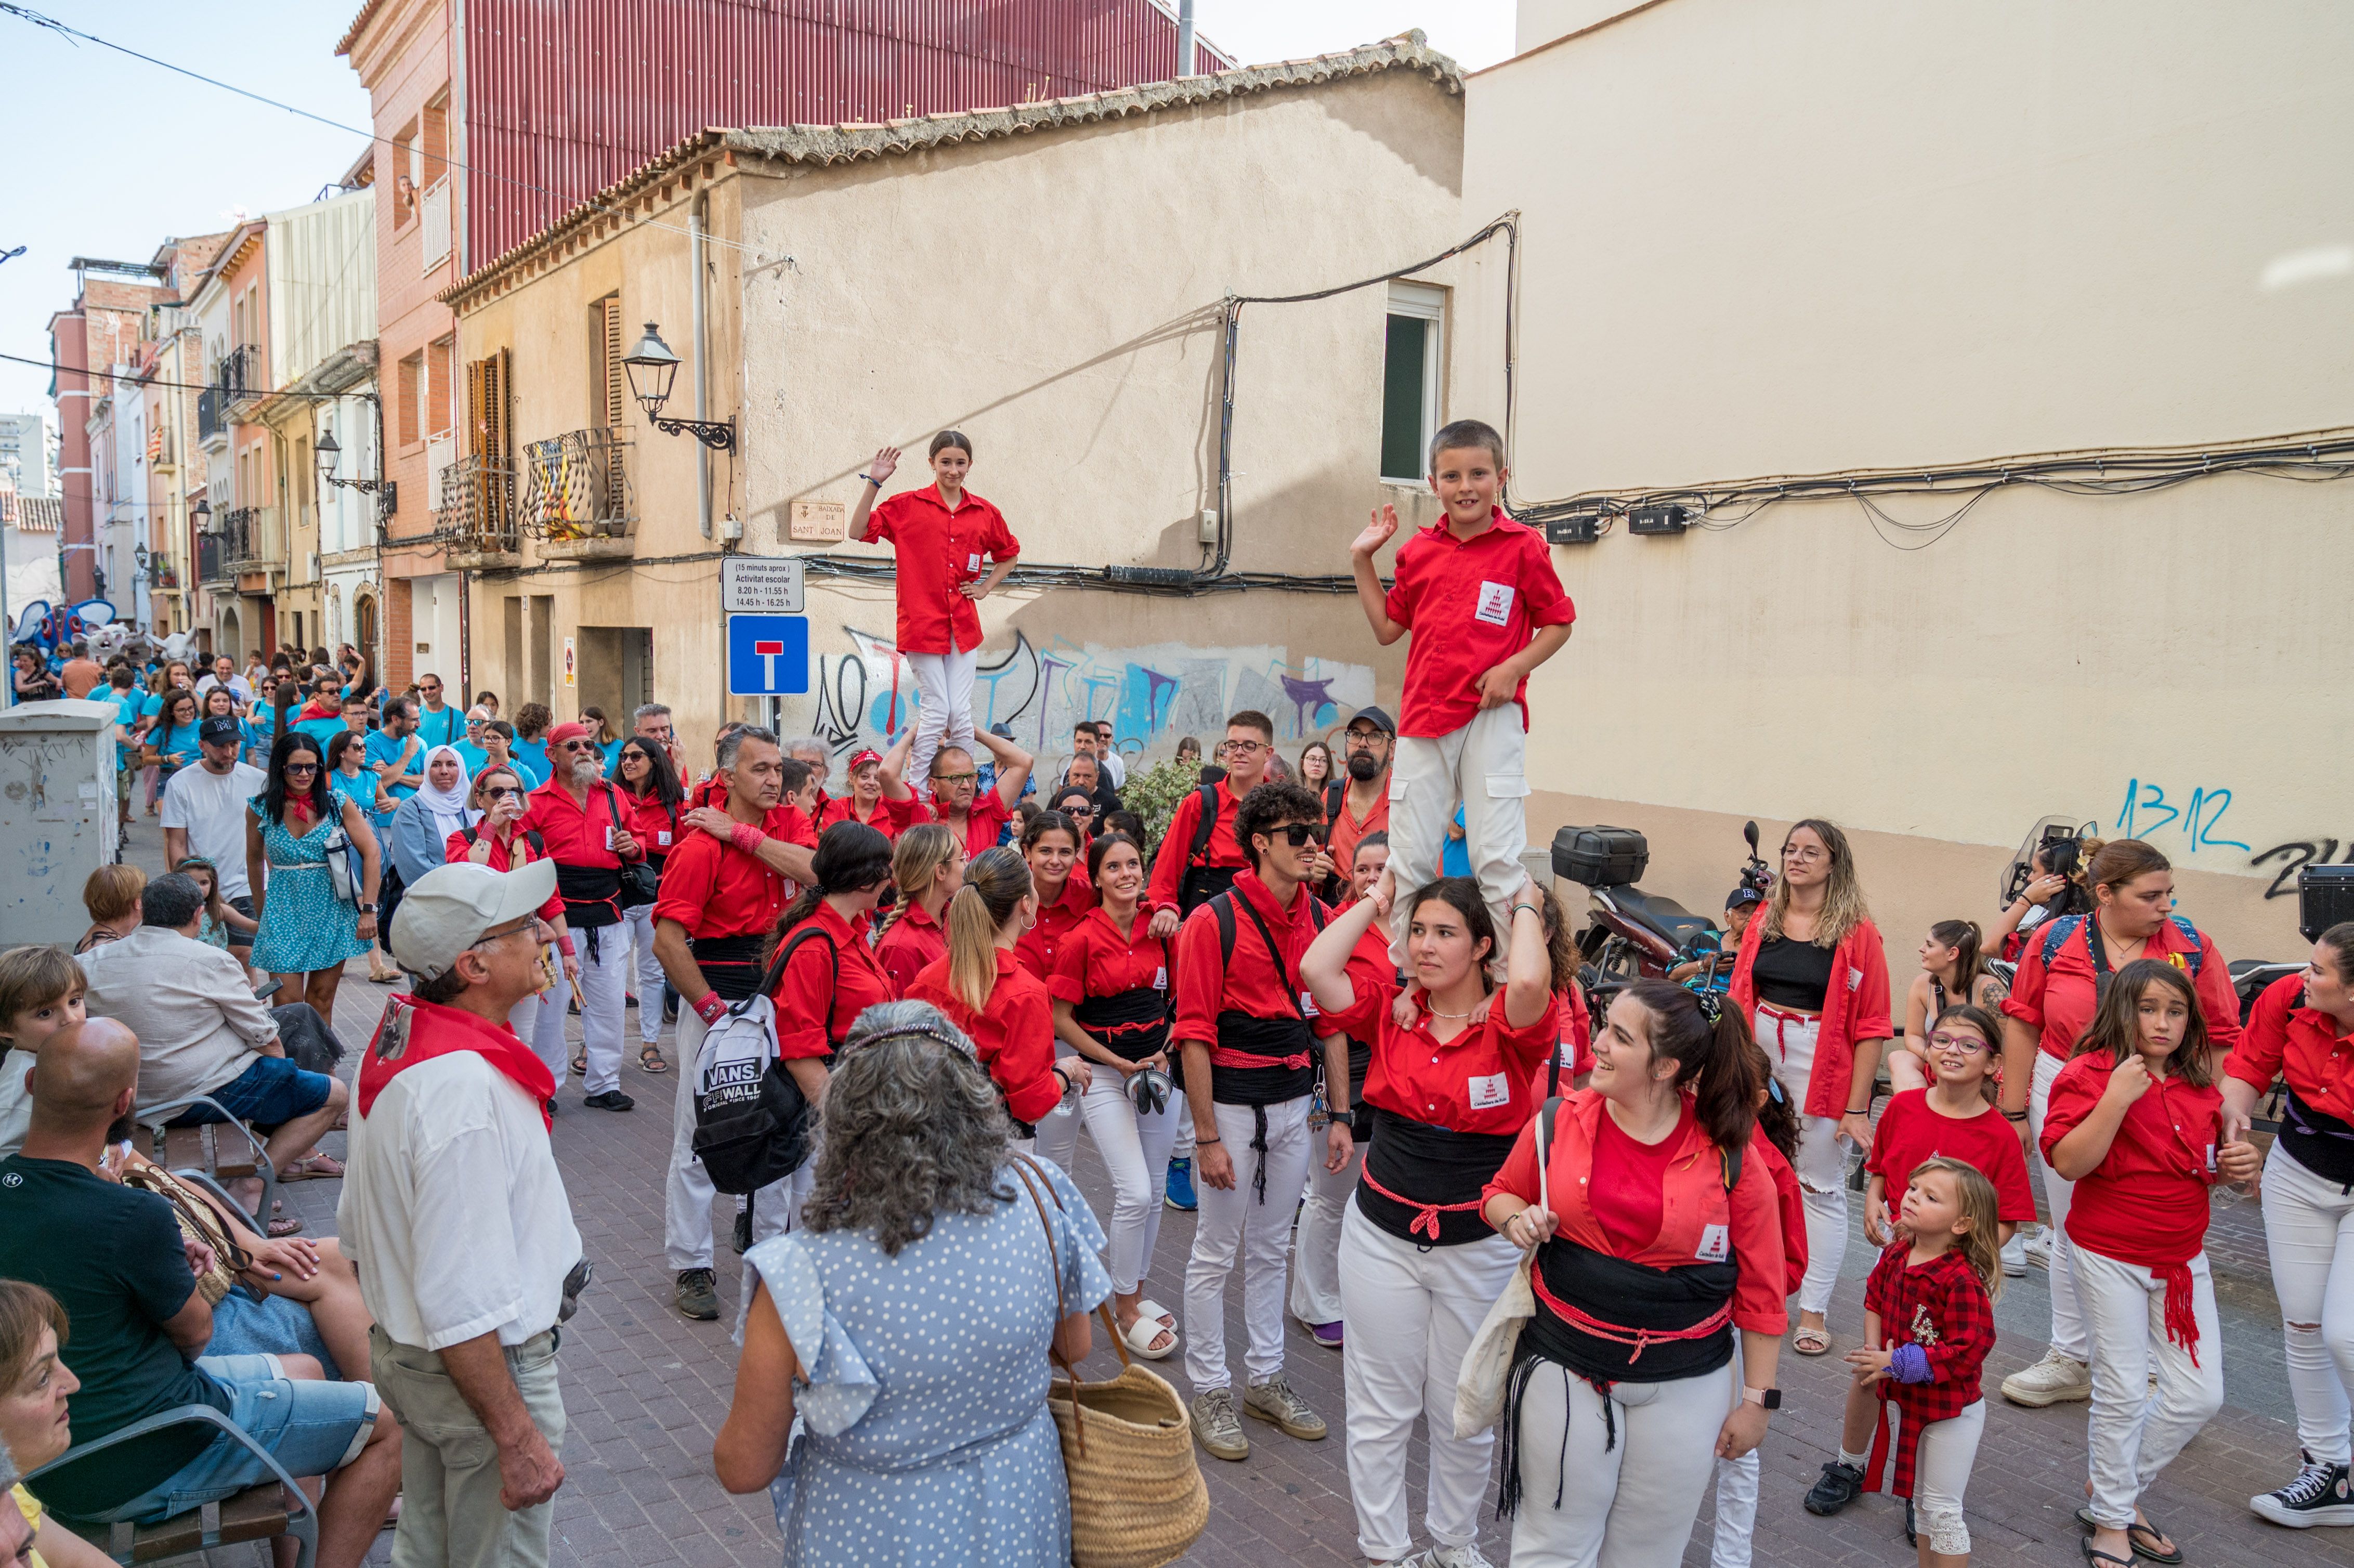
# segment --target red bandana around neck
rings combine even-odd
[[[493,1023],[461,1009],[397,996],[390,999],[362,1063],[357,1078],[357,1107],[364,1118],[371,1113],[376,1098],[398,1074],[420,1063],[460,1051],[473,1051],[525,1092],[542,1111],[544,1122],[552,1132],[552,1119],[544,1108],[557,1086],[550,1070],[507,1025]]]

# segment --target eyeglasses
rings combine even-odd
[[[1940,1033],[1930,1035],[1929,1040],[1932,1046],[1940,1050],[1957,1052],[1964,1054],[1978,1054],[1987,1052],[1989,1047],[1986,1042],[1976,1036],[1955,1036],[1948,1033]]]
[[[487,798],[495,799],[520,797],[523,792],[518,787],[492,787],[484,789],[483,793]]]
[[[979,776],[977,771],[954,774],[936,774],[932,776],[932,783],[936,786],[976,783]]]
[[[1299,848],[1312,841],[1321,843],[1324,831],[1321,827],[1314,824],[1295,822],[1271,830],[1270,836],[1280,835],[1291,847]]]
[[[1344,743],[1347,749],[1372,749],[1375,744],[1387,738],[1379,732],[1352,732],[1345,734]]]
[[[426,692],[439,692],[443,689],[442,685],[439,683],[420,684],[419,690]]]
[[[1261,750],[1273,749],[1270,746],[1258,741],[1229,739],[1222,743],[1221,749],[1227,753],[1247,756]]]

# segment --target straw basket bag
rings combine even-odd
[[[1097,1309],[1120,1357],[1122,1371],[1108,1382],[1082,1382],[1069,1364],[1055,1358],[1067,1380],[1059,1394],[1050,1387],[1049,1406],[1058,1429],[1070,1494],[1074,1568],[1157,1568],[1182,1556],[1206,1528],[1209,1496],[1195,1457],[1188,1412],[1173,1386],[1154,1372],[1132,1361],[1107,1303]],[[1015,1165],[1047,1231],[1056,1285],[1059,1322],[1064,1298],[1058,1254],[1039,1188],[1053,1198],[1053,1189],[1024,1156]]]

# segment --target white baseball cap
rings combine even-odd
[[[447,972],[459,955],[481,940],[484,933],[535,913],[554,895],[557,882],[555,862],[541,858],[518,870],[503,873],[466,861],[437,866],[403,893],[393,920],[388,948],[401,968],[429,980]]]

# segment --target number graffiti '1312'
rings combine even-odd
[[[2194,789],[2183,805],[2171,804],[2162,785],[2131,779],[2114,825],[2124,836],[2148,839],[2168,827],[2175,827],[2187,837],[2191,853],[2206,848],[2232,848],[2246,852],[2251,845],[2221,836],[2218,830],[2234,798],[2230,789]]]

